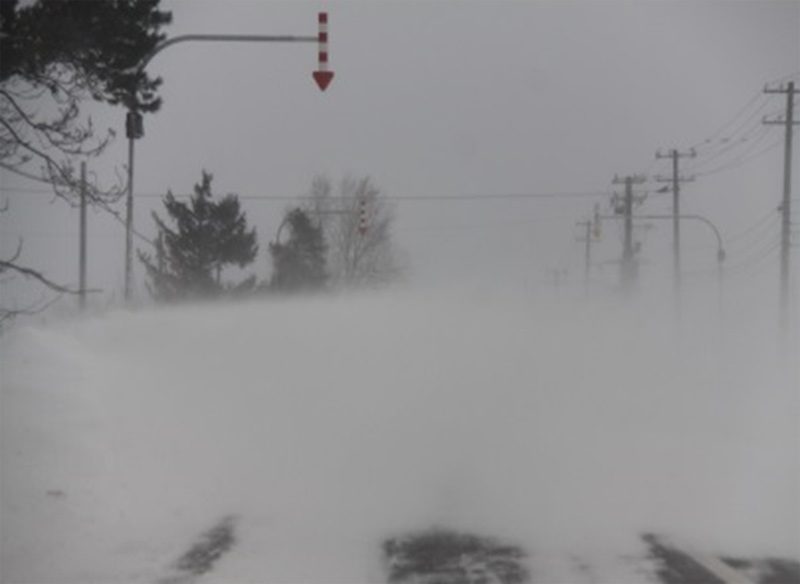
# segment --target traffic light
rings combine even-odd
[[[367,203],[366,199],[361,199],[359,203],[359,223],[358,230],[360,235],[364,236],[367,231]]]
[[[128,111],[126,118],[126,137],[129,139],[139,139],[144,136],[143,121],[143,117],[139,112],[133,111]]]

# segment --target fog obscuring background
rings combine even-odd
[[[391,286],[290,297],[263,294],[244,301],[157,306],[149,296],[141,263],[135,265],[134,303],[122,303],[124,229],[101,210],[89,212],[89,287],[99,289],[82,315],[69,295],[33,318],[19,319],[1,334],[0,580],[4,582],[385,582],[380,543],[398,534],[438,527],[501,538],[525,549],[532,582],[658,582],[641,535],[661,533],[686,550],[748,558],[796,558],[800,543],[800,470],[797,256],[793,246],[789,314],[778,309],[778,244],[783,165],[783,128],[760,123],[784,114],[785,96],[764,94],[764,87],[800,81],[800,2],[218,2],[181,0],[162,4],[175,17],[168,36],[192,33],[315,34],[319,9],[330,14],[330,63],[337,76],[324,94],[312,82],[316,45],[177,45],[154,58],[147,71],[163,76],[163,108],[145,119],[145,137],[136,142],[135,245],[148,253],[156,231],[151,215],[169,188],[181,200],[208,170],[218,194],[236,193],[259,237],[260,255],[245,271],[266,282],[272,270],[268,249],[288,208],[303,203],[316,176],[370,178],[393,213],[392,242],[403,271]],[[0,169],[2,257],[24,242],[20,261],[67,285],[77,284],[78,213],[38,184]],[[606,217],[593,237],[590,276],[586,280],[582,221],[612,214],[613,176],[645,173],[634,215],[672,213],[672,193],[659,193],[671,164],[654,156],[673,148],[699,155],[682,161],[681,210],[713,221],[728,252],[720,280],[716,238],[705,224],[682,221],[682,286],[678,303],[673,286],[671,221],[635,219],[638,277],[628,291],[620,284],[621,221]],[[235,523],[236,541],[211,571],[198,579],[172,572],[192,539],[220,521]],[[100,180],[113,181],[127,161],[123,110],[90,106],[96,125],[117,127],[120,137],[89,166]],[[2,305],[13,308],[48,299],[29,279],[2,281]]]

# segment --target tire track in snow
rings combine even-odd
[[[235,529],[237,518],[232,515],[224,517],[212,527],[197,538],[190,548],[177,560],[172,568],[172,573],[158,580],[156,584],[191,584],[198,577],[212,570],[216,562],[235,545],[236,541]]]

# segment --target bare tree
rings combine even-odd
[[[12,76],[0,82],[0,163],[4,169],[54,186],[56,195],[70,201],[78,191],[80,178],[75,171],[74,158],[91,156],[101,153],[114,133],[110,130],[102,136],[96,135],[90,118],[81,119],[78,106],[83,92],[78,77],[64,70],[55,70],[49,73],[49,86],[42,80]],[[104,193],[95,189],[89,194],[93,200],[111,202],[123,192],[121,188]]]
[[[393,209],[369,176],[358,178],[347,176],[341,180],[336,194],[329,179],[324,176],[316,176],[312,183],[308,208],[309,213],[317,217],[329,246],[328,268],[332,285],[340,287],[354,287],[384,284],[396,280],[402,272],[391,238],[391,230],[394,220]]]
[[[14,253],[7,257],[0,258],[0,284],[7,284],[9,279],[15,276],[21,276],[35,281],[46,289],[56,294],[47,299],[43,297],[20,308],[18,307],[13,308],[0,305],[0,330],[8,322],[19,316],[39,314],[55,302],[63,294],[70,294],[74,295],[81,294],[80,290],[70,288],[52,281],[39,271],[21,264],[19,259],[22,252],[23,242],[19,239]],[[8,202],[6,201],[0,210],[0,214],[8,210]],[[96,292],[99,290],[92,290],[86,292]]]

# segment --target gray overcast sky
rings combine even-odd
[[[782,130],[773,126],[762,138],[757,121],[765,114],[781,114],[786,98],[758,95],[765,83],[800,72],[800,2],[667,1],[405,2],[220,2],[183,0],[163,3],[175,16],[167,34],[208,33],[316,34],[316,12],[323,9],[330,13],[330,60],[336,77],[326,94],[317,90],[310,76],[316,64],[316,45],[180,44],[155,57],[147,70],[164,77],[162,111],[145,119],[145,137],[136,144],[136,193],[189,192],[203,168],[213,172],[215,191],[249,195],[293,195],[306,193],[314,175],[322,172],[337,180],[347,173],[370,176],[390,197],[476,194],[610,192],[612,175],[636,172],[668,173],[667,162],[653,163],[655,149],[695,146],[717,152],[726,133],[702,144],[753,98],[756,116],[729,127],[737,139],[747,137],[766,147],[781,140]],[[607,198],[396,202],[396,238],[408,257],[411,278],[422,282],[506,280],[522,286],[537,286],[548,268],[564,267],[577,276],[581,270],[582,252],[574,223],[589,216],[595,201],[608,210]],[[741,232],[777,205],[781,194],[782,150],[779,146],[751,162],[697,180],[684,188],[683,211],[708,215],[727,235]],[[2,172],[2,182],[12,210],[3,220],[2,250],[13,249],[17,236],[25,237],[25,261],[66,282],[77,280],[77,213],[43,195],[8,190],[36,186]],[[97,214],[91,215],[90,279],[108,291],[121,289],[124,234],[121,227]],[[256,273],[267,275],[267,248],[287,201],[247,201],[245,210],[258,229],[261,246]],[[709,233],[686,226],[686,246],[701,250],[686,254],[687,269],[714,266]],[[645,236],[644,257],[667,272],[670,231],[666,223]],[[126,164],[126,142],[121,138],[90,166],[107,178]],[[161,208],[157,197],[136,200],[136,229],[152,236],[151,209]],[[600,262],[619,256],[617,229],[609,228],[595,251]],[[124,111],[95,107],[96,121],[123,130]],[[701,171],[736,162],[749,143],[698,166]],[[671,198],[652,195],[640,212],[668,212]]]

